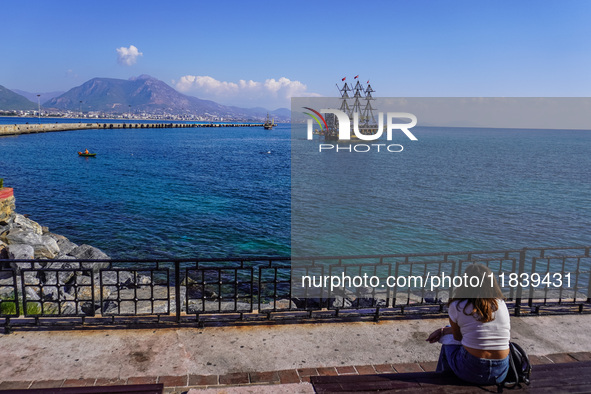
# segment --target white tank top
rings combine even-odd
[[[504,350],[509,348],[510,332],[510,318],[508,308],[503,300],[497,299],[498,306],[498,310],[493,313],[493,320],[485,323],[479,321],[472,315],[466,315],[463,311],[468,301],[454,301],[449,307],[449,318],[460,327],[462,338],[461,344],[474,349],[489,350]],[[472,306],[468,305],[466,309],[467,313],[472,310]]]

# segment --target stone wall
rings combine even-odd
[[[0,224],[7,222],[9,218],[13,215],[15,208],[15,199],[13,193],[13,188],[4,188],[0,190]]]
[[[74,130],[95,129],[114,129],[147,128],[183,128],[206,127],[262,127],[264,124],[256,123],[45,123],[43,124],[26,124],[0,125],[0,136],[5,135],[14,135]]]
[[[53,124],[26,124],[4,125],[0,125],[0,135],[13,135],[35,133],[39,133],[57,131],[77,130],[86,129],[99,128],[99,123],[55,123]]]

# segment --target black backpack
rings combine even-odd
[[[513,342],[510,342],[509,369],[506,377],[504,381],[498,385],[499,391],[501,393],[503,388],[510,388],[521,387],[521,383],[528,385],[530,384],[530,377],[532,368],[527,353],[520,346]]]

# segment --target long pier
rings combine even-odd
[[[263,123],[166,123],[144,122],[138,122],[136,123],[65,123],[23,124],[0,125],[0,136],[27,134],[64,131],[91,129],[128,129],[151,128],[174,128],[219,127],[263,127]]]

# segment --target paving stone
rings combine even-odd
[[[436,368],[438,363],[433,361],[434,362],[424,362],[420,363],[421,368],[425,371],[428,372],[435,372]]]
[[[337,373],[340,375],[357,374],[357,372],[353,366],[345,366],[343,367],[336,367]]]
[[[551,364],[553,363],[552,360],[551,360],[545,356],[529,355],[530,362],[532,365],[536,365]]]
[[[152,384],[157,384],[157,377],[143,376],[141,377],[131,377],[127,379],[127,384],[130,385]]]
[[[300,377],[313,376],[317,376],[318,374],[318,370],[317,372],[316,368],[300,368],[302,369],[297,369],[297,371]]]
[[[392,373],[396,372],[390,364],[381,364],[377,365],[374,365],[374,369],[375,369],[377,373]]]
[[[218,383],[218,379],[219,379],[218,375],[189,375],[189,381],[188,385],[191,386],[208,386],[217,385]]]
[[[400,364],[394,364],[393,366],[396,371],[400,373],[406,373],[423,372],[423,370],[418,363],[402,363]]]
[[[62,387],[81,387],[94,386],[96,379],[92,378],[90,379],[67,379],[63,382]]]
[[[275,384],[280,382],[279,376],[277,372],[272,371],[270,372],[258,372],[250,373],[250,383],[273,383]]]
[[[576,359],[565,353],[553,353],[555,354],[550,354],[545,357],[549,358],[552,362],[557,363],[566,363],[578,361]]]
[[[96,378],[95,386],[108,386],[121,385],[125,385],[127,380],[128,379],[124,379],[112,378],[111,379],[105,378],[98,378],[97,380]]]
[[[53,388],[57,388],[61,387],[64,382],[64,379],[60,380],[50,380],[34,381],[30,387],[30,389],[38,389]]]
[[[317,368],[318,374],[321,376],[337,376],[338,374],[335,368],[333,367],[319,367],[321,368]]]
[[[280,370],[282,371],[278,371],[280,382],[282,384],[299,383],[300,379],[297,371],[295,370]]]
[[[30,381],[3,381],[0,385],[0,390],[14,390],[27,389],[33,383]]]
[[[373,366],[371,365],[363,365],[359,366],[355,366],[356,371],[357,369],[358,374],[363,375],[376,374],[376,372]]]
[[[571,352],[573,353],[568,353],[570,356],[574,358],[578,361],[591,361],[591,352]]]
[[[220,375],[219,377],[219,381],[220,385],[231,385],[248,384],[249,382],[249,377],[248,373],[244,373],[238,372],[240,373],[232,373],[224,375]]]
[[[171,387],[165,387],[163,390],[163,394],[186,394],[187,392],[187,388]]]
[[[177,387],[181,386],[182,387],[187,386],[187,383],[188,379],[187,375],[182,375],[180,376],[159,376],[158,379],[158,383],[162,383],[166,387]]]

